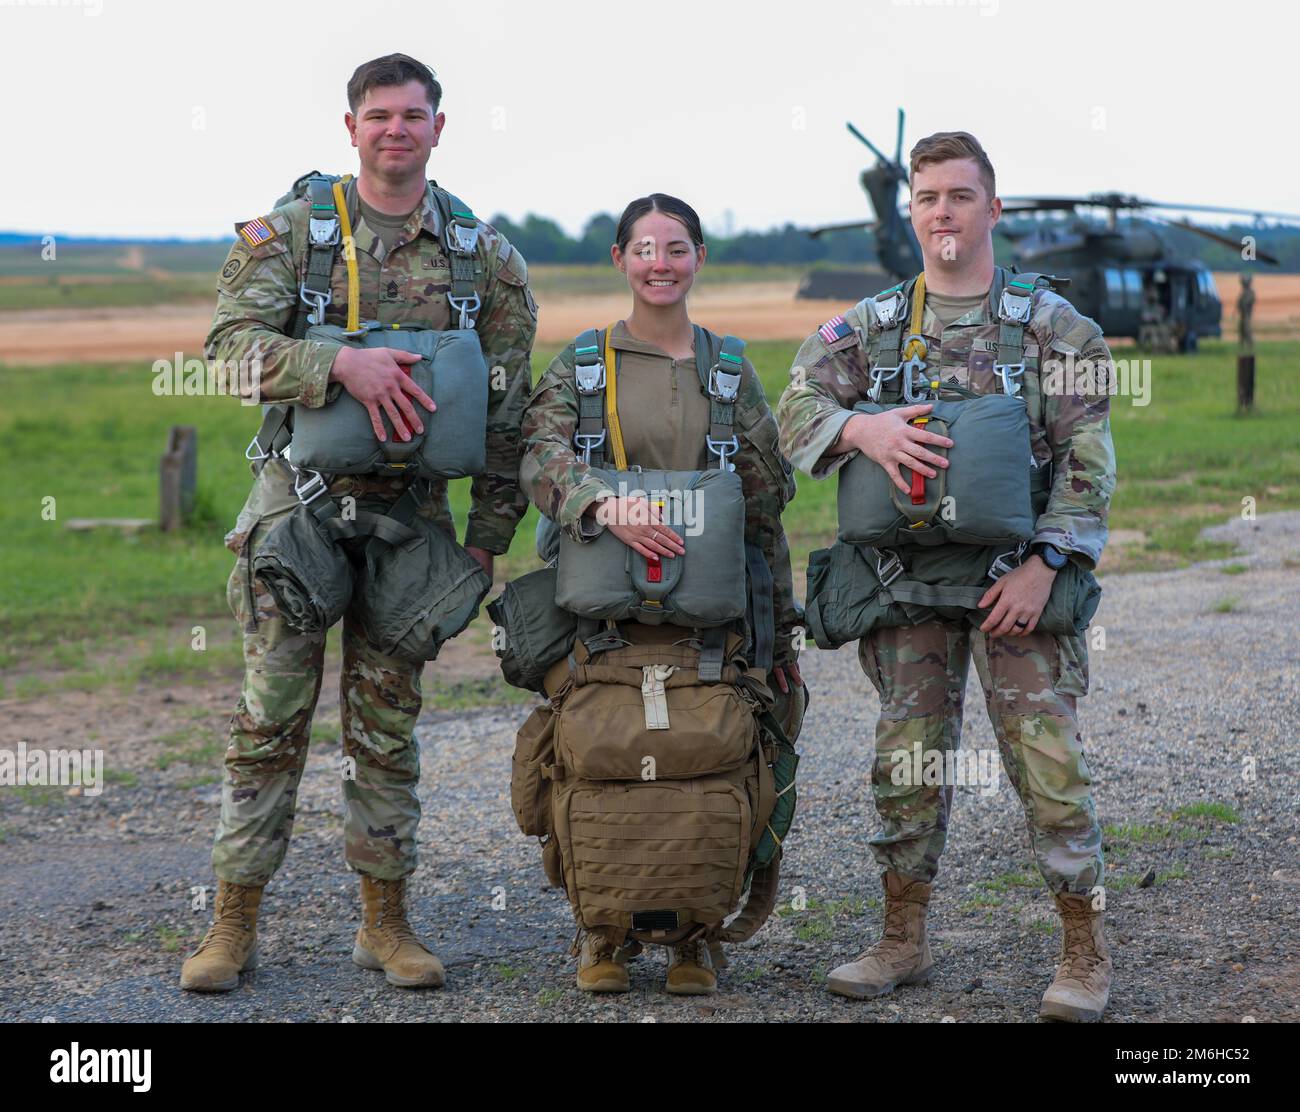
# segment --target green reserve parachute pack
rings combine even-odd
[[[875,413],[917,403],[932,403],[931,412],[910,422],[953,440],[953,448],[926,447],[950,461],[933,479],[900,467],[909,492],[901,493],[880,465],[860,453],[839,471],[839,539],[831,548],[815,551],[809,556],[806,622],[818,645],[830,649],[867,635],[874,628],[916,624],[937,618],[981,624],[989,614],[978,603],[997,579],[1021,564],[1051,494],[1051,463],[1037,464],[1031,452],[1029,418],[1021,384],[1026,372],[1023,331],[1031,316],[1033,291],[1063,280],[996,269],[990,295],[990,310],[1001,323],[994,368],[1003,392],[983,395],[932,376],[916,346],[919,313],[911,297],[924,283],[919,277],[876,296],[873,326],[864,339],[871,367],[870,401],[856,404],[856,412]],[[1068,635],[1086,628],[1098,605],[1101,589],[1092,573],[1071,559],[1057,575],[1037,628]],[[910,306],[914,334],[903,337]]]
[[[266,406],[262,425],[245,453],[257,473],[273,458],[290,468],[299,505],[277,523],[250,559],[250,576],[270,590],[288,627],[311,635],[328,629],[347,612],[357,621],[370,643],[385,653],[413,661],[434,660],[442,644],[470,623],[492,584],[477,562],[452,537],[418,512],[421,500],[431,496],[430,480],[478,474],[484,467],[488,375],[474,323],[481,300],[476,288],[478,223],[462,203],[434,186],[452,267],[451,306],[459,313],[457,329],[445,331],[350,320],[347,328],[323,323],[336,252],[351,232],[339,178],[313,173],[300,178],[277,206],[306,195],[312,203],[299,309],[292,335],[360,347],[391,347],[423,355],[410,369],[411,377],[434,399],[438,412],[424,415],[425,433],[405,442],[377,439],[364,406],[335,386],[324,407]],[[367,500],[344,506],[328,493],[332,474],[410,474],[412,482],[392,505]],[[355,317],[356,257],[348,255],[349,318]]]
[[[605,387],[618,374],[594,329],[575,344],[575,383],[581,410],[574,444],[581,457],[622,497],[643,497],[660,505],[664,519],[684,540],[686,555],[653,564],[607,531],[581,545],[546,520],[538,527],[538,553],[548,566],[512,581],[488,609],[504,638],[498,650],[506,680],[547,696],[517,734],[510,791],[521,831],[543,839],[543,864],[552,884],[565,889],[581,927],[621,927],[637,940],[666,944],[703,936],[722,965],[721,943],[746,940],[763,924],[775,904],[781,845],[794,818],[797,754],[773,708],[776,699],[764,679],[772,667],[775,640],[772,575],[759,547],[744,543],[745,509],[741,483],[730,460],[740,446],[733,430],[744,344],[729,336],[718,347],[697,329],[696,348],[701,387],[710,400],[709,468],[701,472],[647,471],[626,466],[617,421],[606,427]],[[606,447],[617,466],[606,468]]]

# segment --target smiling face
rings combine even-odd
[[[358,106],[356,114],[346,113],[345,119],[353,144],[358,150],[363,174],[393,181],[404,181],[416,177],[423,178],[431,150],[437,143],[446,117],[440,112],[435,114],[425,87],[417,80],[400,85],[372,87]]]
[[[910,213],[912,225],[921,248],[926,267],[961,266],[971,259],[991,251],[992,230],[1001,215],[1001,201],[995,197],[990,198],[982,181],[978,164],[972,159],[950,159],[940,162],[931,162],[916,170],[912,175]]]
[[[614,245],[610,251],[615,265],[627,275],[628,284],[635,298],[657,307],[676,304],[685,297],[705,259],[706,248],[694,245],[686,228],[680,221],[663,212],[650,211],[636,221],[625,251]]]

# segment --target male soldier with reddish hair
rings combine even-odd
[[[1039,1014],[1065,1020],[1099,1020],[1108,999],[1112,969],[1102,933],[1102,840],[1076,715],[1076,700],[1087,690],[1087,652],[1083,634],[1055,634],[1036,629],[1058,573],[1069,560],[1090,571],[1101,556],[1116,473],[1104,381],[1098,392],[1052,393],[1039,369],[1045,361],[1073,356],[1107,367],[1110,357],[1099,328],[1048,287],[995,266],[991,233],[1001,214],[992,164],[977,140],[966,132],[944,132],[922,139],[911,151],[911,219],[924,259],[924,275],[861,302],[805,341],[778,409],[783,449],[795,466],[821,480],[861,453],[883,468],[900,491],[908,491],[900,467],[931,480],[949,462],[933,449],[953,442],[912,422],[933,409],[923,402],[872,413],[852,412],[860,401],[903,402],[901,376],[892,369],[914,354],[924,362],[924,380],[953,383],[982,394],[1003,391],[1026,399],[1033,470],[1051,485],[1032,537],[1017,566],[994,579],[966,585],[986,588],[978,608],[991,610],[984,622],[936,620],[872,630],[859,641],[859,661],[882,699],[872,783],[883,830],[871,841],[886,895],[884,936],[861,957],[832,971],[830,991],[853,997],[876,996],[930,978],[932,962],[924,920],[948,825],[953,785],[898,783],[893,774],[904,752],[958,749],[968,665],[973,655],[1006,770],[1024,806],[1033,854],[1063,919],[1062,958]],[[918,300],[923,302],[919,329],[912,327]]]

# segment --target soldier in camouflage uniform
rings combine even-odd
[[[618,355],[618,411],[629,466],[669,470],[701,470],[714,465],[704,443],[710,428],[710,401],[700,386],[685,298],[706,255],[698,215],[678,198],[657,194],[630,203],[619,223],[613,261],[627,276],[634,303],[632,315],[610,328],[610,345]],[[658,510],[644,499],[619,497],[574,451],[579,412],[571,343],[563,356],[557,356],[532,392],[522,423],[524,446],[520,483],[536,506],[578,543],[590,541],[606,528],[644,556],[670,558],[684,553],[681,536],[661,522]],[[769,687],[787,702],[797,699],[802,683],[797,664],[797,613],[788,548],[780,513],[795,492],[792,468],[779,452],[777,427],[754,367],[745,358],[734,412],[739,448],[733,460],[745,498],[745,541],[760,547],[774,579],[775,650]],[[627,991],[629,982],[620,947],[624,935],[608,927],[588,931],[579,959],[578,986],[587,991]],[[717,981],[704,941],[697,939],[671,948],[667,991],[688,994],[714,991]]]
[[[213,926],[182,972],[183,988],[221,992],[237,986],[239,972],[255,963],[255,925],[262,889],[285,858],[322,675],[325,635],[300,635],[287,627],[271,594],[249,576],[249,560],[278,521],[297,506],[293,471],[281,456],[257,466],[253,488],[225,543],[238,558],[228,583],[228,601],[243,631],[246,668],[242,694],[231,722],[221,814],[212,857],[219,883]],[[419,753],[412,733],[421,707],[421,665],[380,653],[349,617],[343,627],[340,691],[343,752],[356,763],[345,779],[345,861],[361,875],[363,922],[353,959],[402,986],[438,986],[443,967],[411,931],[404,910],[405,879],[416,867]],[[361,319],[449,329],[450,270],[433,193],[425,179],[427,158],[441,128],[440,87],[430,70],[403,54],[362,65],[349,83],[349,128],[360,155],[362,173],[345,187],[355,243]],[[383,439],[379,410],[388,414],[401,440],[422,429],[418,406],[431,411],[432,403],[402,371],[416,356],[392,349],[342,349],[340,345],[290,338],[305,262],[310,201],[304,198],[287,204],[241,230],[220,275],[217,308],[206,346],[209,358],[261,360],[260,400],[319,407],[346,389],[366,405]],[[505,552],[527,503],[518,485],[519,424],[528,392],[537,307],[529,290],[525,261],[498,232],[483,223],[477,246],[482,304],[475,325],[491,375],[484,473],[474,479],[465,546],[491,576],[493,555]],[[328,486],[336,500],[353,496],[359,508],[385,510],[411,481],[399,476],[339,475]],[[342,249],[335,257],[326,323],[345,322],[348,272]],[[455,535],[444,483],[436,483],[417,511]]]
[[[1111,971],[1092,891],[1103,882],[1102,841],[1076,715],[1076,700],[1088,690],[1087,649],[1083,635],[1052,635],[1034,629],[1056,574],[1047,561],[1095,567],[1106,539],[1108,505],[1116,481],[1105,373],[1082,393],[1049,389],[1038,369],[1049,360],[1090,359],[1108,371],[1111,358],[1098,326],[1049,289],[1032,294],[1032,315],[1024,330],[1023,395],[1028,406],[1033,459],[1055,469],[1049,500],[1024,563],[996,581],[979,603],[993,611],[981,626],[938,619],[907,627],[877,629],[859,642],[860,663],[882,699],[871,784],[883,830],[871,841],[886,893],[885,937],[858,960],[834,970],[828,987],[846,996],[875,996],[929,978],[932,962],[925,936],[925,912],[948,827],[953,786],[893,783],[894,752],[958,748],[968,664],[975,660],[1005,769],[1023,804],[1035,859],[1065,922],[1063,957],[1040,1014],[1065,1019],[1098,1019],[1108,997]],[[919,142],[911,154],[912,219],[925,259],[925,299],[921,331],[929,375],[985,394],[1003,389],[993,369],[1001,325],[988,304],[994,269],[990,231],[1000,213],[991,166],[978,142],[965,133],[942,133]],[[932,478],[948,462],[927,448],[952,442],[906,423],[930,409],[925,404],[872,415],[850,413],[871,387],[868,341],[881,330],[874,298],[867,298],[805,341],[778,409],[783,450],[795,466],[820,480],[834,473],[860,451],[880,464],[903,491],[900,464]]]

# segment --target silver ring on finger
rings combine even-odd
[[[1013,623],[1014,628],[1025,628],[1029,624],[1027,620],[1018,620]]]
[[[652,539],[652,543],[657,543],[659,538],[657,531],[653,533]]]

